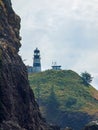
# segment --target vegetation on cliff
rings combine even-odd
[[[66,118],[66,122],[72,122],[73,122],[73,120],[75,125],[76,120],[78,121],[80,120],[82,125],[82,122],[84,120],[84,124],[90,121],[90,117],[88,116],[91,116],[98,112],[98,91],[93,87],[89,84],[85,84],[83,78],[75,72],[71,70],[62,70],[58,71],[52,70],[48,70],[40,73],[30,74],[29,76],[29,80],[32,88],[35,94],[36,99],[38,102],[40,106],[40,108],[43,114],[47,119],[48,121],[52,122],[52,121],[57,123],[60,122],[60,118],[63,123],[65,119]],[[64,113],[68,112],[67,113],[67,114],[64,114]],[[66,117],[64,117],[64,115],[65,115],[67,116]],[[68,113],[70,114],[68,115],[67,115]],[[77,118],[78,116],[78,120]]]
[[[47,71],[35,74],[33,74],[29,75],[29,78],[31,86],[34,91],[36,99],[41,101],[43,105],[44,104],[47,104],[48,98],[50,97],[51,93],[51,89],[53,86],[54,95],[55,93],[55,98],[58,100],[59,104],[59,109],[63,111],[67,110],[70,111],[81,111],[86,112],[92,114],[98,111],[98,101],[95,96],[96,93],[98,93],[97,90],[90,85],[85,85],[81,77],[76,73],[70,70],[57,71],[49,70]]]

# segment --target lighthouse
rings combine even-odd
[[[33,72],[36,73],[41,72],[41,65],[40,58],[41,60],[40,55],[40,51],[37,47],[34,51],[33,64]]]

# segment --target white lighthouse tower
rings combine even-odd
[[[33,71],[34,73],[41,72],[41,65],[40,58],[41,60],[40,55],[40,49],[39,51],[37,47],[34,51],[33,64]]]

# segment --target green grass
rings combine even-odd
[[[94,97],[94,93],[97,93],[98,95],[98,91],[94,89],[91,85],[86,86],[83,82],[82,78],[75,72],[71,70],[64,70],[56,71],[52,70],[48,70],[43,72],[34,74],[30,74],[29,77],[30,84],[35,94],[36,99],[40,98],[41,104],[45,107],[46,107],[47,101],[51,92],[51,87],[54,87],[55,96],[59,103],[59,110],[62,111],[70,111],[72,112],[77,111],[86,112],[92,114],[93,114],[96,112],[98,112],[98,100]]]

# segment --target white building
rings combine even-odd
[[[61,70],[61,65],[57,65],[57,63],[55,62],[51,63],[53,64],[52,67],[53,70]]]

